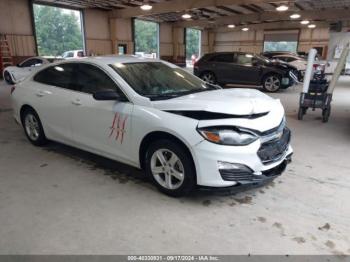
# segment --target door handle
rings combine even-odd
[[[52,92],[43,90],[39,90],[36,94],[37,97],[43,97],[43,96],[52,94]]]
[[[73,105],[80,106],[82,104],[80,100],[78,99],[74,100],[72,102]]]
[[[38,91],[36,94],[37,97],[43,97],[45,94],[45,92],[43,91]]]

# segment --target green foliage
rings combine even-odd
[[[191,56],[194,55],[197,57],[199,57],[200,49],[200,30],[195,29],[191,28],[187,28],[186,31],[186,59],[191,59]]]
[[[53,56],[62,55],[63,52],[71,50],[83,49],[83,38],[80,26],[80,21],[74,14],[75,10],[65,14],[61,8],[34,4],[34,16],[38,49],[39,55]]]
[[[271,42],[265,41],[264,44],[264,51],[283,51],[296,52],[298,43],[293,41],[289,41]]]
[[[156,53],[158,52],[158,24],[154,22],[147,21],[136,19],[134,20],[135,38],[135,52]]]

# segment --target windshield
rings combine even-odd
[[[161,62],[138,62],[136,63],[127,63],[121,64],[121,63],[109,65],[139,94],[151,98],[152,100],[163,99],[167,99],[180,96],[198,92],[206,91],[220,88],[213,85],[207,84],[193,75],[179,68],[173,68]]]
[[[265,63],[271,63],[271,60],[268,58],[262,55],[256,55],[256,58],[259,59]]]

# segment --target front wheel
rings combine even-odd
[[[268,92],[277,92],[281,87],[281,77],[277,75],[273,74],[275,75],[270,75],[266,76],[263,80],[263,88]]]
[[[4,78],[7,84],[14,84],[14,81],[13,81],[11,76],[9,72],[7,71],[5,71],[4,74]]]
[[[47,143],[47,141],[41,122],[39,117],[36,112],[32,109],[27,109],[23,114],[22,121],[24,130],[27,137],[29,141],[33,144],[37,146],[41,146]]]
[[[147,174],[152,180],[160,191],[170,196],[177,197],[181,197],[190,193],[196,187],[196,177],[194,165],[190,154],[179,144],[170,140],[162,139],[151,144],[146,152],[145,163],[145,169]]]
[[[201,79],[206,82],[212,84],[216,84],[217,81],[215,75],[211,72],[206,72],[201,75]]]

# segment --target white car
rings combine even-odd
[[[279,100],[274,99],[256,90],[244,89],[223,89],[206,83],[193,75],[169,63],[158,60],[137,58],[132,56],[121,56],[117,57],[97,57],[80,60],[71,60],[47,66],[13,88],[12,96],[15,119],[24,127],[25,134],[34,145],[42,145],[49,139],[80,148],[145,170],[146,174],[152,179],[161,191],[173,196],[181,196],[187,194],[198,185],[210,187],[228,187],[261,182],[272,179],[281,174],[291,158],[290,133],[285,121],[284,110]]]
[[[42,57],[32,57],[25,60],[16,66],[12,66],[6,67],[3,71],[3,77],[8,84],[12,84],[20,82],[22,80],[29,75],[34,72],[41,66],[44,64],[51,63],[46,59]]]
[[[83,50],[70,50],[72,51],[67,51],[62,54],[62,58],[65,59],[80,58],[85,56]]]

